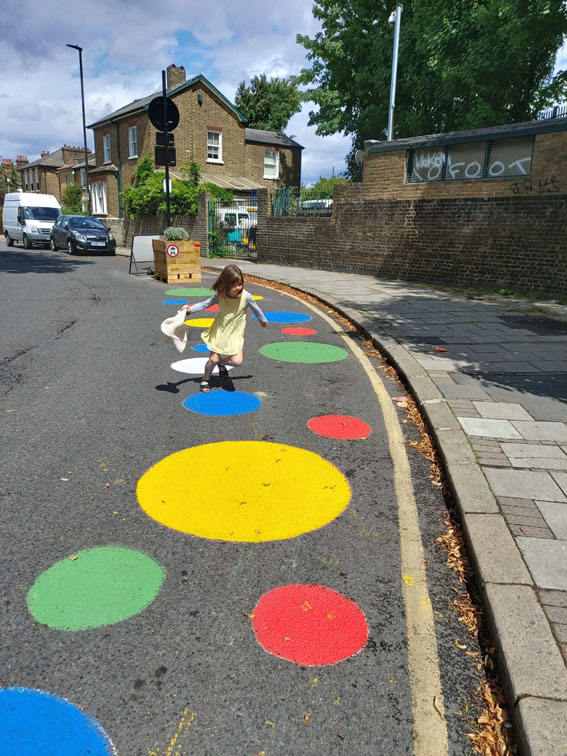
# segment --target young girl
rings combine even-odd
[[[225,381],[229,375],[225,365],[240,366],[243,361],[243,348],[247,309],[249,305],[264,328],[269,323],[260,308],[249,293],[244,290],[244,279],[241,270],[235,265],[228,265],[221,272],[211,287],[215,294],[203,302],[186,306],[187,314],[202,311],[215,304],[219,304],[219,311],[212,325],[200,335],[211,352],[205,368],[199,391],[207,393],[210,391],[209,379],[216,365],[221,379]]]

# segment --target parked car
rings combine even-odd
[[[99,218],[76,215],[61,215],[56,222],[51,230],[50,239],[50,248],[55,251],[60,248],[66,248],[69,254],[95,252],[100,251],[115,254],[116,242],[110,231]]]
[[[22,242],[25,249],[30,249],[35,244],[48,245],[50,238],[50,233],[54,223],[62,212],[59,203],[53,195],[34,193],[17,192],[5,194],[2,217],[5,238],[8,246],[13,246],[15,242]]]

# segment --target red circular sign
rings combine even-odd
[[[366,643],[368,636],[368,628],[364,614],[354,602],[330,588],[318,585],[295,584],[277,587],[262,596],[254,610],[252,622],[256,638],[265,650],[274,655],[301,665],[312,666],[333,664],[343,660],[360,651]]]
[[[178,256],[179,252],[179,248],[175,245],[171,244],[166,247],[166,252],[169,257],[174,257]]]
[[[333,415],[325,415],[313,418],[308,421],[308,426],[313,432],[326,437],[345,440],[366,439],[372,431],[371,426],[359,419],[351,416]]]

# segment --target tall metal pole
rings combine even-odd
[[[66,44],[66,46],[70,47],[79,51],[80,77],[82,109],[83,133],[84,144],[85,166],[85,186],[87,197],[87,208],[89,217],[91,214],[91,201],[90,192],[89,171],[88,154],[86,129],[85,106],[82,57],[82,52],[83,48],[77,45]]]
[[[391,79],[390,99],[387,140],[389,141],[393,140],[394,117],[397,73],[398,55],[400,30],[401,16],[403,8],[402,4],[398,3],[394,12],[390,17],[390,23],[394,17],[395,22],[394,37],[394,42]]]
[[[166,227],[170,227],[170,202],[169,179],[169,163],[168,153],[169,149],[168,142],[168,130],[167,111],[166,88],[166,73],[163,69],[162,74],[162,85],[163,107],[164,131],[164,140],[165,146],[164,150],[165,156],[165,178],[166,200]]]

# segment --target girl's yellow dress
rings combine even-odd
[[[234,299],[227,296],[219,297],[219,310],[212,325],[206,330],[202,332],[201,337],[211,352],[224,355],[236,355],[243,347],[246,322],[247,302],[247,292],[243,290],[240,296]]]

